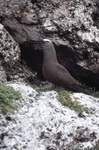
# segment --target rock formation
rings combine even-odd
[[[22,59],[26,60],[28,64],[32,64],[32,69],[35,69],[41,76],[42,61],[42,57],[41,52],[36,52],[31,51],[31,49],[35,50],[34,45],[30,43],[28,47],[24,46],[24,42],[36,41],[41,35],[41,37],[50,39],[54,43],[56,50],[59,62],[68,69],[72,76],[89,85],[99,87],[99,50],[98,52],[99,44],[99,39],[98,32],[99,34],[98,23],[98,11],[99,1],[95,0],[91,0],[87,1],[85,0],[77,1],[79,0],[66,1],[64,0],[60,1],[52,0],[48,2],[44,0],[41,2],[40,0],[34,1],[21,0],[21,1],[16,0],[15,2],[12,0],[6,0],[0,2],[0,21],[13,37],[20,45],[21,50],[23,55]],[[34,59],[31,59],[31,55],[34,55]],[[38,59],[39,60],[35,60],[35,57]]]

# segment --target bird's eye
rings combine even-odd
[[[44,42],[49,42],[51,41],[47,39],[43,39]]]

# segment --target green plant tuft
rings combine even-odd
[[[86,148],[86,150],[99,150],[99,145],[95,145],[93,148]],[[73,148],[71,149],[67,149],[70,150],[82,150],[82,148]]]
[[[71,91],[67,91],[63,88],[59,87],[52,85],[54,86],[47,88],[42,87],[44,86],[40,86],[37,90],[36,88],[37,92],[41,93],[39,92],[45,92],[49,91],[54,90],[58,93],[57,98],[62,104],[62,105],[66,106],[75,111],[79,113],[79,117],[80,116],[84,113],[82,112],[91,113],[93,112],[89,111],[89,109],[84,107],[81,103],[80,105],[80,102],[77,101],[77,99],[76,97],[74,102],[70,96],[70,93],[73,93]]]
[[[94,97],[99,98],[99,91],[97,91],[95,87],[89,87],[86,91],[88,94]]]
[[[41,92],[45,92],[52,91],[53,90],[58,92],[59,91],[64,90],[64,88],[56,86],[52,84],[53,85],[49,87],[45,87],[41,85],[40,85],[38,89],[36,86],[33,88],[37,89],[35,90],[40,93]]]
[[[97,145],[92,148],[89,150],[99,150],[99,145]]]
[[[68,91],[62,90],[63,91],[58,91],[58,94],[57,99],[65,106],[67,106],[71,109],[79,113],[84,113],[82,112],[90,113],[90,112],[87,107],[86,109],[82,104],[79,103],[81,102],[76,101],[76,97],[74,102],[70,96]]]
[[[71,150],[83,150],[79,148],[72,149],[74,148],[70,149],[67,150]]]
[[[16,100],[20,99],[21,97],[21,93],[19,91],[15,91],[14,88],[5,84],[0,83],[0,107],[1,111],[5,112],[3,113],[10,112],[14,112],[14,109],[15,111],[18,107],[18,106],[15,101]]]

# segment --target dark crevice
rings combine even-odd
[[[43,55],[42,51],[36,49],[36,50],[31,47],[33,46],[26,46],[20,45],[21,51],[21,60],[25,60],[28,66],[32,69],[36,71],[38,75],[41,79],[43,78],[42,73],[42,69]]]
[[[59,63],[63,65],[63,66],[67,68],[67,69],[74,78],[83,84],[87,84],[85,85],[95,87],[98,89],[99,89],[99,82],[96,82],[96,78],[98,78],[98,75],[95,74],[90,71],[85,69],[78,65],[76,63],[77,58],[75,56],[74,52],[69,48],[67,47],[66,49],[66,46],[60,46],[56,47],[56,50]],[[84,58],[88,59],[88,54],[86,51],[84,54]]]
[[[93,50],[99,53],[99,48],[96,48]]]
[[[57,46],[59,47],[55,47],[57,55],[58,61],[61,64],[65,67],[67,68],[67,69],[74,78],[83,84],[85,84],[89,86],[96,87],[98,90],[99,88],[99,82],[96,82],[96,80],[98,77],[99,76],[95,74],[90,71],[85,69],[78,65],[76,63],[77,58],[75,56],[74,52],[69,48],[65,46]],[[28,66],[30,67],[37,72],[39,78],[44,80],[42,73],[43,54],[42,50],[37,49],[33,49],[32,46],[28,46],[20,45],[21,51],[21,59],[26,61]],[[84,57],[87,59],[88,56],[86,52],[84,55]]]
[[[89,56],[89,52],[88,51],[84,51],[83,53],[83,57],[84,59],[88,59]]]

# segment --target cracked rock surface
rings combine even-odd
[[[9,113],[6,115],[0,114],[0,148],[3,150],[16,150],[14,149],[21,150],[49,150],[53,149],[55,150],[73,148],[79,147],[83,149],[92,147],[98,142],[99,138],[99,99],[94,97],[82,94],[76,93],[70,96],[75,99],[75,97],[78,98],[77,101],[82,102],[80,103],[87,107],[91,110],[93,110],[93,114],[87,114],[85,113],[83,117],[79,117],[77,113],[67,107],[62,105],[56,98],[57,93],[55,91],[43,92],[38,93],[37,91],[25,83],[11,83],[10,85],[21,92],[23,98],[19,101],[18,99],[17,103],[20,104],[21,108],[16,111],[15,114],[9,114]]]
[[[50,39],[54,43],[57,53],[58,61],[67,68],[67,70],[71,73],[73,77],[91,86],[98,88],[99,86],[99,42],[99,10],[98,12],[99,4],[99,0],[73,0],[69,1],[63,0],[59,1],[53,0],[48,1],[46,0],[35,0],[37,1],[31,0],[4,0],[6,1],[0,0],[0,21],[13,37],[17,42],[23,46],[22,52],[24,53],[23,58],[27,63],[32,64],[31,68],[34,69],[41,75],[41,71],[42,63],[42,58],[39,51],[36,56],[38,56],[35,61],[35,56],[31,58],[38,46],[35,49],[34,43],[31,44],[31,41],[37,41],[40,37]],[[29,46],[24,48],[24,42],[28,42]]]
[[[21,62],[21,51],[19,45],[8,32],[1,23],[0,26],[0,82],[4,82],[12,80],[28,80],[28,82],[30,77],[32,80],[33,81],[36,75],[31,70],[24,61],[24,63]]]

